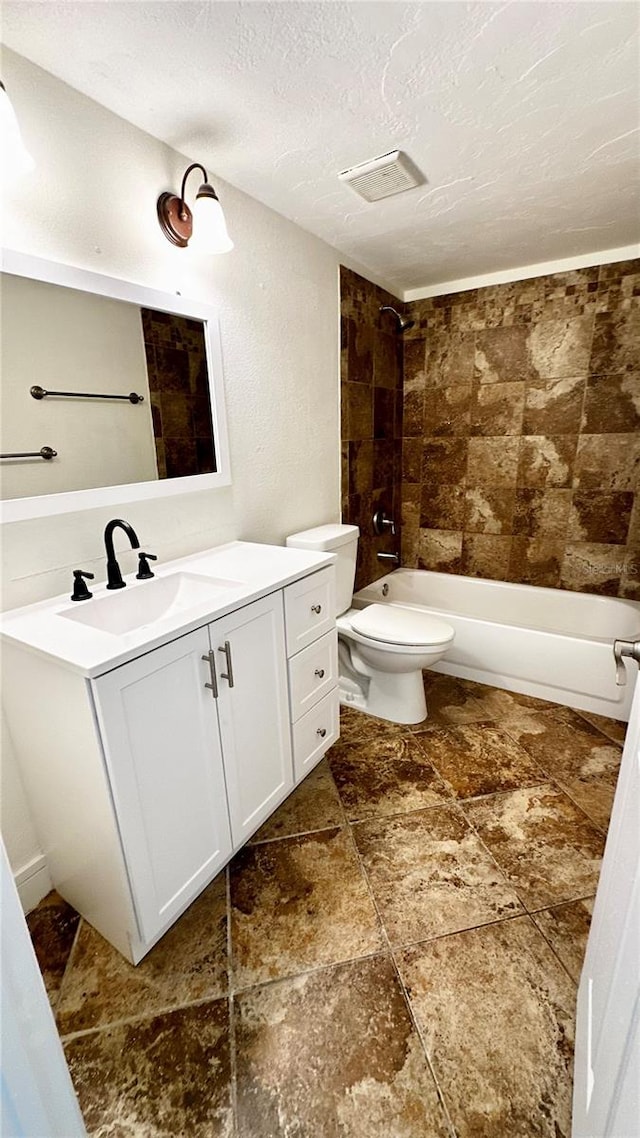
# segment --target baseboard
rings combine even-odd
[[[27,914],[36,907],[39,902],[52,888],[52,884],[45,856],[41,854],[33,858],[15,873],[14,877],[23,910]]]

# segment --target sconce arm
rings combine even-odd
[[[189,175],[193,170],[198,169],[201,171],[204,176],[204,181],[208,182],[208,175],[206,170],[200,163],[193,163],[186,170],[182,180],[180,195],[180,200],[183,205],[185,202],[185,194],[186,182]]]

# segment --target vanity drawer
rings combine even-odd
[[[291,710],[291,718],[294,723],[335,687],[338,681],[338,664],[337,631],[334,629],[289,660],[289,679]]]
[[[334,743],[339,736],[339,692],[337,686],[315,706],[292,726],[294,765],[294,776],[296,783],[314,768],[330,745]]]
[[[289,656],[294,655],[335,627],[335,570],[330,566],[284,588],[287,651]]]

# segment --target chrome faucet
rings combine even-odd
[[[377,559],[382,562],[386,562],[398,566],[400,562],[400,557],[398,553],[381,551],[376,554]]]
[[[129,523],[121,519],[113,519],[106,525],[104,536],[107,559],[107,589],[111,590],[124,588],[126,584],[122,578],[120,567],[115,557],[113,537],[115,528],[121,528],[128,536],[132,549],[139,549],[140,545],[137,535]]]
[[[389,532],[393,537],[397,534],[394,520],[387,515],[383,508],[379,508],[374,513],[372,519],[372,526],[374,534],[379,536]]]

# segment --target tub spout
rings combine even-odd
[[[376,556],[379,561],[383,562],[387,562],[394,565],[398,566],[400,562],[399,554],[391,552],[378,552]]]
[[[623,658],[626,657],[635,660],[636,663],[640,665],[640,639],[630,641],[618,640],[614,640],[613,651],[616,668],[616,682],[617,686],[625,686],[627,682],[627,678],[626,669]]]

